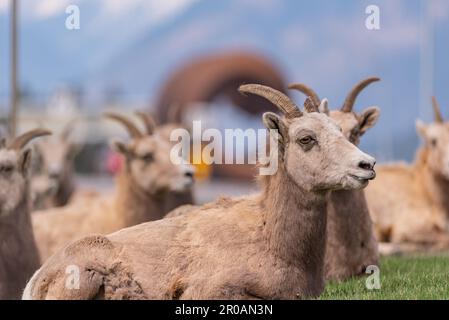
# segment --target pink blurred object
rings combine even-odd
[[[122,166],[122,162],[123,162],[122,156],[116,153],[112,152],[108,152],[107,156],[106,157],[106,167],[107,171],[114,175],[119,172]]]

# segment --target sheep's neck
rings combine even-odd
[[[338,190],[331,193],[330,197],[328,215],[328,223],[329,224],[328,230],[334,234],[328,234],[328,236],[334,239],[336,243],[333,245],[338,245],[339,250],[347,250],[349,254],[353,254],[353,248],[360,248],[361,242],[368,239],[363,239],[364,234],[360,234],[362,230],[371,230],[371,220],[369,215],[369,211],[366,199],[363,190]],[[354,232],[355,230],[359,230],[359,232]]]
[[[325,248],[327,213],[327,193],[317,193],[304,190],[297,185],[281,167],[274,176],[268,178],[263,195],[263,204],[265,208],[265,228],[268,250],[288,263],[296,266],[311,276],[311,283],[317,283],[316,280],[322,280]]]
[[[0,292],[0,299],[18,299],[22,290],[34,271],[38,268],[40,263],[39,259],[38,250],[35,241],[31,221],[28,198],[29,191],[25,191],[22,198],[16,208],[12,211],[8,213],[1,213],[0,222],[0,242],[5,248],[0,256],[0,269],[7,275],[9,275],[3,293],[7,295],[2,297]]]
[[[67,204],[70,199],[70,198],[73,193],[75,188],[72,174],[71,170],[67,172],[66,172],[61,180],[61,182],[57,191],[54,197],[54,204],[57,206],[63,206]]]
[[[449,218],[449,197],[446,196],[449,194],[449,180],[439,174],[432,171],[427,163],[427,153],[425,149],[421,149],[419,153],[417,163],[415,164],[416,170],[423,179],[418,179],[424,186],[426,192],[432,204],[436,204],[439,208],[445,212],[447,218]]]
[[[118,175],[117,178],[116,211],[117,216],[118,214],[118,220],[122,221],[123,227],[126,227],[145,222],[160,219],[163,217],[165,201],[163,195],[150,194],[139,187],[130,175],[123,172]]]
[[[445,213],[447,218],[449,218],[449,200],[447,195],[449,194],[449,181],[445,178],[439,175],[432,173],[428,172],[426,176],[425,182],[426,190],[428,190],[428,193],[431,198],[433,203],[437,203],[443,209]]]
[[[23,192],[23,195],[18,204],[12,212],[6,213],[1,213],[0,224],[3,227],[7,227],[9,231],[6,235],[11,234],[11,230],[17,231],[17,233],[20,233],[22,228],[25,227],[29,228],[31,231],[31,220],[29,208],[28,203],[28,192]],[[0,237],[1,236],[6,234],[4,233],[0,233]]]

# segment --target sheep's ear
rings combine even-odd
[[[380,109],[377,107],[369,107],[362,112],[360,116],[359,125],[360,131],[360,135],[363,135],[365,132],[376,124],[380,116]]]
[[[418,133],[422,138],[426,139],[427,135],[427,127],[422,121],[418,119],[416,122],[416,128]]]
[[[287,142],[288,138],[288,128],[284,122],[281,118],[281,117],[274,113],[270,112],[267,112],[263,114],[263,120],[264,124],[268,130],[275,130],[278,132],[279,136],[279,142],[284,144]]]
[[[128,146],[124,143],[120,141],[116,140],[112,140],[110,143],[110,146],[112,150],[123,155],[127,157],[131,155],[131,153]]]
[[[323,114],[329,115],[328,98],[327,100],[326,98],[322,100],[318,108],[318,109],[320,113],[325,113]]]
[[[32,152],[30,148],[23,149],[25,150],[20,151],[19,160],[19,168],[22,173],[25,174],[27,173],[31,163],[31,158]]]

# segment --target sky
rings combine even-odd
[[[251,51],[263,54],[281,69],[288,82],[304,82],[315,88],[320,95],[329,99],[331,107],[340,107],[346,94],[355,83],[368,76],[380,76],[382,81],[371,86],[358,99],[356,108],[361,111],[365,106],[378,105],[382,110],[381,122],[363,138],[364,146],[383,160],[406,158],[410,161],[419,142],[414,125],[416,118],[431,121],[430,95],[436,94],[444,112],[449,118],[449,60],[449,0],[325,0],[309,1],[287,0],[35,0],[21,0],[21,64],[20,77],[22,85],[42,97],[48,96],[57,88],[68,84],[82,87],[84,91],[94,96],[110,87],[120,87],[128,99],[151,103],[163,82],[173,70],[189,59],[201,55],[235,49]],[[0,70],[9,70],[8,49],[8,0],[0,0]],[[81,23],[79,31],[65,29],[66,8],[71,3],[80,7]],[[366,7],[373,4],[380,8],[380,30],[369,30],[365,27]],[[8,71],[0,73],[0,104],[8,99]],[[301,100],[301,95],[293,94],[294,99]]]

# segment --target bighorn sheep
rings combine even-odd
[[[285,113],[284,118],[268,111],[262,116],[267,129],[277,130],[278,154],[279,165],[275,175],[261,177],[263,188],[262,194],[234,199],[224,198],[187,214],[143,224],[122,230],[107,236],[91,236],[72,243],[53,256],[35,274],[25,289],[23,299],[91,299],[95,298],[116,299],[236,299],[246,298],[293,299],[319,296],[325,286],[323,274],[328,194],[330,190],[364,188],[375,175],[373,168],[375,160],[347,141],[333,120],[318,112],[318,108],[307,99],[304,113],[285,95],[271,88],[260,85],[245,85],[240,87],[241,93],[251,93],[264,97]],[[79,291],[66,288],[64,271],[68,265],[78,266],[79,274]]]
[[[56,137],[45,139],[36,144],[36,148],[38,160],[38,167],[36,172],[31,181],[31,193],[33,201],[33,207],[35,210],[63,206],[67,204],[75,189],[73,162],[76,154],[80,147],[69,138],[73,128],[73,121],[64,128],[64,130]]]
[[[50,134],[50,132],[42,129],[34,129],[6,143],[5,139],[0,139],[0,299],[19,299],[23,289],[32,275],[39,267],[39,257],[31,224],[29,208],[29,181],[28,174],[31,158],[31,148],[24,149],[27,143],[38,137]]]
[[[32,218],[39,250],[43,261],[65,244],[80,237],[94,233],[105,234],[140,223],[159,219],[163,217],[167,211],[167,195],[172,191],[182,191],[191,187],[193,180],[193,169],[188,165],[178,166],[172,164],[169,153],[171,148],[170,144],[154,134],[154,127],[152,119],[147,114],[139,113],[146,126],[146,132],[142,133],[130,120],[118,114],[108,113],[107,117],[118,122],[124,126],[132,137],[132,141],[127,144],[117,141],[112,142],[112,148],[124,156],[124,165],[116,180],[116,190],[113,196],[99,196],[87,197],[81,201],[72,201],[68,206],[35,212]]]
[[[378,264],[378,245],[374,235],[372,222],[369,213],[368,207],[363,190],[340,190],[332,192],[328,206],[327,239],[325,261],[325,271],[326,279],[333,280],[343,280],[364,273],[366,266]],[[368,85],[381,79],[372,77],[359,82],[348,94],[341,109],[329,111],[325,103],[323,112],[328,113],[333,120],[342,128],[343,135],[353,144],[358,145],[361,136],[377,122],[380,112],[377,107],[369,107],[359,114],[355,113],[353,109],[357,96]],[[315,104],[319,104],[320,99],[316,92],[304,84],[292,84],[288,88],[299,90],[312,99]]]
[[[155,132],[158,135],[164,140],[174,145],[179,142],[176,141],[171,141],[171,135],[173,131],[180,128],[187,129],[182,123],[177,121],[176,115],[179,111],[181,104],[171,108],[172,112],[168,114],[168,123],[163,124],[156,127]],[[194,199],[193,188],[189,188],[183,191],[171,191],[167,196],[167,202],[166,212],[169,212],[178,207],[184,205],[189,205],[194,204],[195,200]]]
[[[418,150],[414,164],[410,165],[402,164],[383,165],[379,167],[378,181],[366,190],[368,203],[375,227],[375,231],[379,240],[398,244],[407,242],[436,249],[449,246],[448,222],[449,210],[449,123],[443,121],[438,103],[433,97],[433,106],[435,114],[435,122],[427,125],[418,120],[416,124],[418,133],[424,139],[424,146]]]

